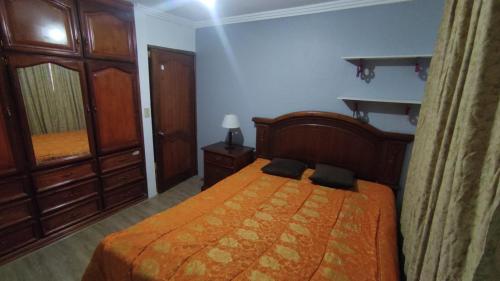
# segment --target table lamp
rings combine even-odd
[[[227,144],[226,148],[228,149],[232,149],[233,147],[232,140],[232,136],[233,134],[232,129],[236,129],[240,127],[240,124],[238,118],[235,114],[226,114],[224,117],[222,124],[222,127],[228,129],[227,141],[226,145]]]

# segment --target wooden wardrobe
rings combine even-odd
[[[146,198],[147,192],[144,161],[140,101],[138,86],[136,46],[133,7],[129,2],[117,0],[0,0],[1,43],[0,84],[0,263],[47,244],[115,211]]]

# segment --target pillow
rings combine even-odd
[[[350,170],[328,165],[322,164],[317,164],[314,174],[310,178],[314,184],[330,187],[342,189],[352,188],[355,183],[355,179],[354,172]]]
[[[295,160],[279,158],[274,158],[270,163],[262,168],[262,172],[269,174],[279,176],[296,179],[300,179],[304,171],[308,166],[302,162]]]

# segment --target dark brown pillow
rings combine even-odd
[[[314,184],[335,188],[344,189],[352,188],[355,183],[355,176],[354,172],[347,169],[342,168],[323,164],[316,164],[316,168],[314,174],[310,178]]]
[[[296,160],[279,158],[274,158],[270,163],[262,168],[262,172],[269,174],[279,176],[296,179],[300,179],[304,171],[308,166],[304,163]]]

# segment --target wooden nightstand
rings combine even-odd
[[[204,152],[204,185],[202,189],[203,191],[219,181],[233,174],[254,161],[254,148],[234,145],[232,150],[227,149],[225,142],[220,142],[201,148]]]

